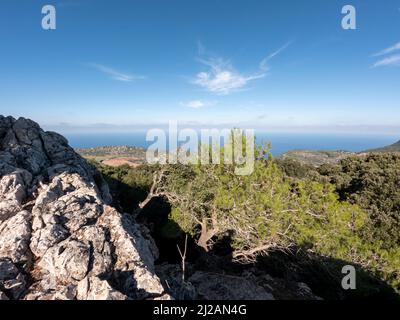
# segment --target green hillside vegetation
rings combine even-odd
[[[373,149],[365,151],[366,152],[400,152],[400,141],[397,142],[391,145],[381,148]]]
[[[364,237],[370,241],[382,241],[382,245],[386,248],[394,248],[400,246],[400,154],[392,153],[374,153],[361,158],[359,157],[352,157],[342,160],[338,166],[321,166],[318,170],[321,175],[327,177],[336,186],[336,190],[341,199],[360,206],[368,215],[367,223],[363,231]]]
[[[321,151],[299,150],[291,150],[281,155],[278,159],[285,160],[295,160],[303,164],[308,164],[314,166],[319,166],[323,164],[337,164],[341,160],[352,155],[355,155],[355,153],[346,151]]]
[[[382,153],[393,152],[400,153],[400,141],[391,145],[380,148],[372,149],[364,151],[358,153],[346,151],[322,151],[300,150],[292,150],[285,153],[277,158],[281,161],[289,161],[293,160],[303,165],[310,165],[316,167],[326,164],[332,164],[330,165],[338,164],[342,160],[349,157],[354,156],[363,157],[370,153]]]
[[[144,165],[135,169],[102,167],[103,174],[116,184],[111,187],[124,188],[130,192],[121,192],[119,202],[125,204],[125,209],[136,211],[140,202],[155,197],[166,199],[171,206],[168,222],[160,229],[178,235],[177,230],[189,234],[204,252],[211,253],[223,241],[231,250],[230,259],[243,264],[254,262],[275,252],[285,252],[284,256],[302,257],[296,262],[297,268],[311,268],[311,263],[304,263],[304,259],[311,261],[318,259],[318,274],[311,272],[311,280],[334,275],[332,286],[340,286],[341,267],[346,264],[356,265],[361,275],[369,274],[385,281],[400,293],[399,205],[399,157],[386,155],[374,155],[369,158],[353,158],[341,160],[340,165],[328,165],[318,168],[291,162],[276,162],[271,155],[262,153],[259,148],[260,153],[253,173],[248,176],[236,176],[232,165],[167,165],[160,167],[151,167]],[[369,296],[376,294],[376,284],[361,276],[356,295]],[[133,207],[126,208],[126,204],[137,201]]]

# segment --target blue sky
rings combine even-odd
[[[115,131],[154,126],[174,119],[191,126],[238,126],[275,131],[339,131],[400,133],[400,1],[396,0],[328,0],[245,0],[143,0],[139,1],[69,0],[58,1],[2,0],[0,6],[0,114],[29,117],[47,128],[61,131],[76,130]],[[56,5],[57,13],[57,30],[46,31],[41,28],[41,9],[44,4]],[[341,8],[348,3],[357,9],[357,30],[343,30],[341,26]]]

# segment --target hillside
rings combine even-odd
[[[289,159],[296,160],[302,164],[305,164],[315,166],[319,166],[323,164],[337,164],[341,160],[349,156],[356,155],[356,153],[345,151],[321,151],[299,150],[293,150],[285,153],[279,158],[284,160]]]
[[[380,148],[372,149],[365,151],[366,152],[400,152],[400,141],[397,142],[391,145]]]
[[[398,274],[400,254],[396,234],[399,229],[389,223],[380,228],[380,218],[393,217],[388,206],[390,198],[396,208],[397,194],[388,192],[386,201],[382,201],[382,210],[371,212],[378,197],[373,196],[382,192],[381,182],[387,187],[398,185],[393,167],[398,168],[399,162],[395,159],[388,158],[386,162],[379,162],[385,172],[386,179],[376,179],[378,185],[367,189],[354,201],[349,195],[344,202],[335,189],[342,190],[342,184],[347,192],[343,197],[352,193],[339,179],[349,171],[347,167],[320,175],[315,167],[300,168],[304,174],[299,174],[299,166],[292,165],[291,161],[279,164],[264,155],[255,164],[255,173],[244,177],[235,175],[233,167],[222,164],[213,166],[169,165],[154,168],[144,165],[134,169],[99,166],[110,186],[117,202],[126,212],[135,212],[131,205],[134,198],[139,208],[146,204],[146,208],[138,216],[139,221],[148,225],[161,253],[159,262],[178,263],[180,258],[175,244],[185,242],[185,234],[189,235],[190,269],[196,272],[205,271],[219,275],[212,278],[219,279],[224,289],[236,286],[233,282],[227,285],[227,278],[222,279],[222,274],[242,279],[244,271],[251,278],[263,284],[268,275],[280,278],[286,286],[289,279],[304,283],[318,296],[324,299],[391,297],[394,289],[400,290]],[[355,265],[359,279],[356,291],[343,291],[340,285],[343,265]],[[174,266],[165,266],[159,272],[165,276],[175,292],[180,290],[175,277],[179,274]],[[281,289],[277,290],[275,281],[271,294],[276,298],[294,298],[293,294]],[[380,171],[368,167],[368,161],[360,173],[357,166],[351,168],[368,179],[369,175]],[[376,228],[375,235],[385,235],[385,245],[371,235]],[[206,283],[201,283],[191,276],[189,282],[202,286]],[[370,195],[372,201],[366,202],[364,193]],[[365,157],[354,157],[363,162]],[[294,170],[295,176],[286,176]],[[393,289],[387,287],[388,282]]]
[[[285,153],[280,156],[279,159],[284,160],[294,160],[298,161],[301,165],[311,165],[315,167],[320,166],[324,164],[331,164],[329,165],[338,164],[342,160],[350,156],[364,157],[370,153],[400,152],[400,141],[399,141],[391,145],[379,148],[373,149],[368,150],[356,153],[357,152],[343,151],[322,151],[300,150],[292,150]]]

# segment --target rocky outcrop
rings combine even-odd
[[[66,139],[56,133],[43,131],[35,122],[23,118],[17,119],[0,116],[0,299],[81,299],[168,299],[160,280],[155,274],[154,262],[158,254],[157,248],[145,228],[136,224],[131,216],[119,213],[108,204],[112,201],[107,186],[103,181],[101,175],[69,147]]]

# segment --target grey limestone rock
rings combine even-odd
[[[164,288],[154,271],[154,261],[159,254],[153,241],[131,216],[120,213],[110,206],[111,198],[107,186],[99,173],[72,149],[65,138],[56,133],[43,131],[35,122],[23,118],[17,119],[0,116],[0,299],[56,300],[143,299],[166,298]]]

